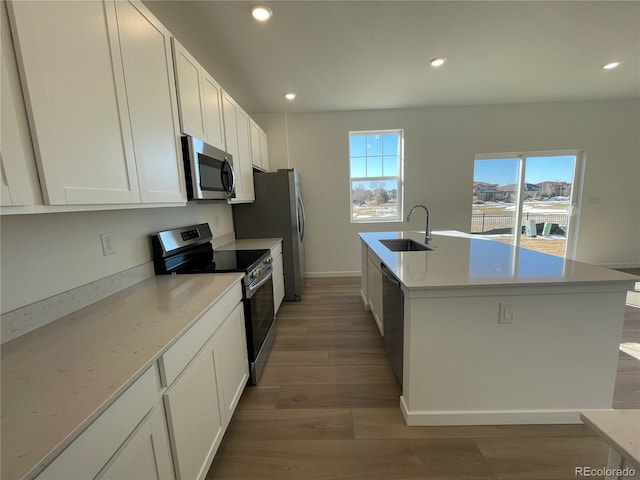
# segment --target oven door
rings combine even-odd
[[[248,352],[251,377],[251,383],[255,385],[258,381],[274,340],[275,336],[273,293],[273,285],[271,271],[262,279],[253,287],[245,286],[245,292],[244,305]]]

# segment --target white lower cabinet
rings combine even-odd
[[[383,303],[383,280],[381,268],[378,259],[373,253],[369,252],[367,259],[368,264],[367,273],[367,286],[368,304],[381,334],[384,336]]]
[[[155,480],[174,479],[174,473],[165,417],[164,410],[161,406],[157,406],[148,416],[124,444],[109,463],[96,478],[100,480],[113,480],[136,479]]]
[[[282,245],[282,241],[278,245],[271,250],[271,255],[273,259],[272,265],[273,271],[272,275],[274,304],[274,314],[276,314],[283,300],[285,294],[283,266]]]
[[[221,409],[224,413],[225,427],[229,423],[246,385],[249,375],[243,304],[239,304],[215,334],[213,340],[214,356]]]
[[[171,382],[164,395],[164,399],[176,476],[180,480],[203,479],[206,475],[249,377],[243,304],[239,302],[236,289],[214,305],[192,328],[199,334],[189,339],[189,331],[184,337],[190,345],[207,334],[201,326],[206,326],[215,331],[177,377]],[[179,353],[174,354],[170,348],[163,368],[167,370],[164,378],[172,378],[173,365],[184,356],[181,352],[188,352],[188,343],[179,342],[174,345]],[[230,305],[228,299],[235,299],[235,305]]]
[[[42,480],[97,479],[101,480],[160,479],[196,480],[205,477],[248,380],[249,375],[242,290],[239,279],[149,368],[136,380],[35,478]]]
[[[202,349],[172,386],[165,393],[164,400],[169,426],[176,473],[179,480],[198,479],[205,476],[222,438],[225,422],[219,403],[216,371],[214,363],[213,339]]]
[[[101,471],[108,470],[110,465],[117,469],[140,468],[138,464],[151,461],[143,458],[148,454],[136,451],[136,446],[129,448],[132,443],[149,442],[150,440],[133,440],[144,427],[137,429],[150,412],[161,402],[161,386],[158,372],[155,365],[150,368],[126,390],[92,423],[38,476],[38,480],[50,480],[89,479],[96,478]],[[160,448],[167,435],[165,423],[159,424],[156,419],[154,425],[153,444],[159,447],[155,454],[153,461],[166,467],[168,450]],[[169,470],[164,478],[173,478],[173,472]],[[148,421],[153,421],[153,414]],[[121,454],[126,456],[120,460]]]

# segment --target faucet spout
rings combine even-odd
[[[415,204],[410,210],[405,221],[409,222],[413,213],[416,208],[422,208],[425,210],[426,214],[425,240],[425,244],[428,245],[432,239],[431,235],[430,218],[430,213],[429,209],[425,206],[421,204]]]

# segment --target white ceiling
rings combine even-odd
[[[224,76],[228,84],[218,79],[249,112],[312,111],[349,110],[433,106],[636,98],[640,97],[640,1],[582,1],[275,1],[265,2],[275,13],[266,25],[257,24],[250,16],[249,7],[257,2],[233,1],[174,1],[145,1],[182,42],[198,40],[212,46],[200,52],[216,52],[216,61],[226,61]],[[437,70],[429,66],[427,61],[438,56],[447,56],[448,62]],[[622,59],[622,66],[612,71],[601,70],[605,62]],[[294,90],[298,95],[294,102],[283,100],[283,93]]]

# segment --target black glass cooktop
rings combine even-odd
[[[235,272],[247,272],[256,267],[263,259],[267,257],[270,251],[266,249],[258,250],[218,250],[214,251],[213,249],[200,253],[196,256],[192,257],[173,271],[178,274],[195,273],[212,273]]]

